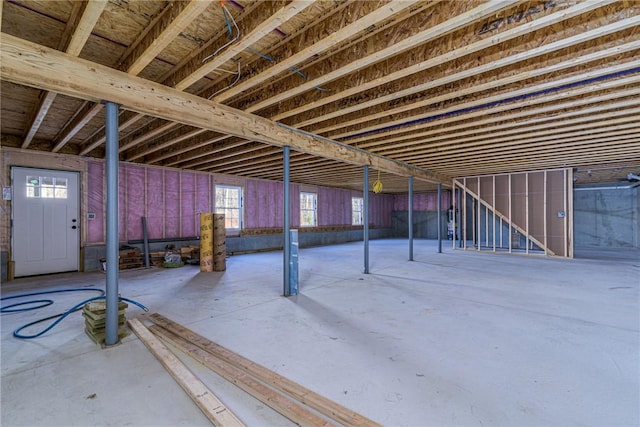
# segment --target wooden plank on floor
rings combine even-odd
[[[245,426],[200,380],[198,380],[194,375],[180,360],[163,345],[161,341],[157,338],[137,319],[130,319],[128,322],[129,326],[145,345],[155,356],[192,399],[214,425],[222,427]]]
[[[165,329],[157,326],[152,326],[148,329],[154,334],[166,341],[200,362],[205,366],[292,421],[301,426],[309,426],[328,427],[333,425],[321,417],[311,412],[289,398],[268,387],[243,371],[221,360],[192,343]]]
[[[324,415],[346,426],[381,426],[381,425],[290,380],[234,352],[223,347],[171,320],[159,314],[155,313],[147,318],[157,325],[185,339],[211,354],[254,377],[272,387],[288,395]]]

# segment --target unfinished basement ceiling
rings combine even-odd
[[[2,32],[207,99],[320,137],[327,138],[426,170],[449,185],[454,177],[572,167],[577,185],[623,181],[630,172],[640,174],[640,3],[633,1],[347,1],[192,1],[176,2],[141,0],[79,1],[7,1],[2,1]],[[123,106],[120,118],[120,158],[124,161],[276,180],[282,180],[282,148],[136,113]],[[2,146],[104,158],[104,107],[99,104],[3,80],[1,84]],[[291,158],[291,178],[293,182],[361,189],[362,167],[295,151]],[[385,192],[405,192],[407,177],[381,173]],[[435,183],[415,180],[416,191],[435,189]],[[377,169],[371,168],[370,181],[378,178]]]

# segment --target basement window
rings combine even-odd
[[[305,227],[312,227],[317,225],[317,197],[316,193],[304,192],[300,192],[300,226]]]
[[[352,197],[352,225],[363,225],[363,197]]]
[[[236,231],[241,230],[242,224],[242,187],[221,185],[215,185],[215,212],[218,214],[225,214],[225,226],[227,230]]]

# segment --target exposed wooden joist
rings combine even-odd
[[[169,140],[164,142],[144,149],[131,156],[127,157],[126,161],[132,161],[138,159],[147,155],[163,149],[181,141],[200,135],[208,131],[205,129],[196,129],[175,137],[174,137]]]
[[[170,130],[181,125],[180,123],[176,122],[169,121],[153,129],[134,139],[129,142],[122,145],[119,149],[119,154],[131,148],[159,135],[164,134]],[[140,114],[140,118],[144,116],[143,114]],[[83,150],[82,154],[87,150]]]
[[[590,114],[586,112],[578,117],[562,120],[562,116],[553,118],[553,128],[548,122],[535,125],[527,121],[517,122],[509,122],[502,126],[486,127],[468,131],[445,133],[439,136],[419,141],[420,148],[412,148],[388,149],[384,147],[377,152],[382,155],[395,157],[404,153],[416,154],[439,153],[451,147],[458,149],[478,145],[485,144],[489,141],[492,147],[496,147],[498,143],[505,141],[520,141],[532,135],[538,136],[545,135],[556,135],[571,130],[587,129],[603,125],[627,122],[638,117],[622,117],[613,121],[614,117],[634,115],[640,113],[640,108],[619,108],[614,111],[610,111],[600,114]],[[638,106],[639,102],[631,100],[626,105]],[[601,111],[595,106],[591,112]],[[503,126],[509,127],[505,130]],[[552,119],[547,117],[547,121]]]
[[[168,12],[163,15],[157,24],[152,27],[143,40],[138,43],[133,53],[126,59],[121,68],[134,75],[138,74],[157,56],[186,28],[190,25],[192,21],[201,15],[204,11],[213,2],[210,0],[193,0],[188,3],[178,2],[171,3]]]
[[[208,156],[228,149],[232,149],[246,144],[247,140],[241,140],[237,141],[237,137],[235,142],[223,144],[217,144],[231,138],[226,135],[211,138],[206,137],[190,142],[187,146],[177,149],[172,150],[168,153],[153,157],[147,160],[150,163],[156,163],[171,157],[176,157],[180,155],[199,148],[203,148],[217,143],[216,147],[207,153]],[[180,158],[179,156],[178,159],[166,164],[165,166],[173,166],[185,161],[191,160],[199,156],[194,157]]]
[[[145,37],[138,41],[138,44],[123,61],[120,68],[133,75],[137,75],[163,50],[195,19],[206,9],[212,0],[193,0],[188,3],[176,3],[169,8],[167,13],[163,14],[161,19],[153,22]],[[77,122],[83,126],[72,127],[66,132],[65,137],[58,141],[52,152],[56,152],[61,148],[83,128],[102,108],[102,104],[96,104],[91,111],[92,115],[88,115]],[[82,150],[81,155],[86,154],[105,142],[105,135]]]
[[[375,53],[324,75],[320,77],[304,83],[295,88],[286,91],[276,96],[255,104],[246,109],[247,112],[255,112],[281,101],[340,77],[347,75],[358,70],[399,54],[419,44],[424,43],[450,33],[471,23],[494,14],[515,4],[519,0],[509,0],[505,1],[492,1],[477,7],[469,11],[428,29]]]
[[[461,158],[454,153],[443,152],[438,155],[423,157],[430,163],[444,165],[450,162],[462,165],[471,165],[479,161],[489,161],[494,160],[505,163],[513,157],[533,155],[552,154],[561,154],[566,147],[574,147],[580,145],[581,150],[588,152],[594,149],[601,149],[605,143],[618,144],[625,140],[634,138],[640,127],[637,123],[623,125],[611,126],[590,131],[566,133],[542,138],[523,139],[528,148],[521,148],[516,151],[511,148],[514,144],[500,144],[500,147],[493,147],[489,150],[485,147],[479,147],[472,151],[469,156]],[[420,163],[420,158],[415,160]]]
[[[485,113],[471,117],[462,115],[448,122],[462,121],[461,123],[444,127],[443,123],[437,122],[432,129],[412,133],[411,135],[404,135],[383,140],[359,145],[362,149],[369,149],[376,147],[387,150],[409,148],[414,141],[447,132],[453,132],[465,129],[512,121],[528,117],[529,123],[536,123],[550,120],[556,116],[569,117],[584,114],[582,111],[590,112],[610,110],[610,105],[626,108],[637,103],[635,96],[640,96],[640,86],[616,91],[611,91],[601,95],[585,97],[564,102],[549,104],[536,108],[526,108],[516,112],[507,114],[495,114],[493,110],[488,117],[480,120],[469,120],[478,117],[487,117]],[[630,98],[623,101],[608,104],[607,101],[614,101],[621,98]],[[558,102],[563,98],[557,98]],[[594,107],[584,108],[590,105]]]
[[[217,55],[213,59],[202,65],[176,83],[174,87],[179,90],[184,90],[200,79],[221,66],[242,52],[251,45],[303,10],[310,6],[312,2],[308,0],[298,0],[282,8],[268,19],[262,22],[249,33]],[[82,150],[82,154],[87,154],[105,141],[102,137],[99,140]],[[128,144],[120,148],[120,153],[134,147],[142,141],[137,141],[136,144]],[[164,129],[168,130],[177,124],[169,125]]]
[[[502,32],[496,35],[462,47],[395,72],[361,85],[355,86],[333,95],[322,98],[306,105],[275,116],[273,120],[281,120],[292,115],[333,102],[399,79],[406,78],[407,76],[440,64],[451,61],[498,44],[510,40],[592,10],[613,2],[613,0],[606,0],[606,2],[584,2],[566,9],[532,21]],[[280,95],[269,99],[254,106],[247,110],[251,112],[268,106],[300,93],[303,87],[307,90],[315,86],[324,84],[328,78],[332,79],[346,75],[336,72],[336,77],[331,73],[306,83],[298,88],[294,88]],[[361,61],[356,61],[357,69],[361,69],[366,64]],[[442,24],[446,25],[464,15],[460,15]],[[447,33],[436,32],[433,37],[439,37]],[[458,22],[458,26],[468,25],[469,22]],[[426,33],[439,27],[437,26],[424,32]],[[478,19],[486,15],[478,13]],[[421,43],[432,39],[428,38]],[[347,70],[351,72],[355,70]]]
[[[632,72],[640,66],[640,59],[589,71],[585,73],[567,77],[558,80],[548,81],[532,86],[510,91],[506,91],[497,95],[482,97],[466,103],[458,104],[438,110],[438,116],[442,116],[471,108],[481,108],[487,105],[487,111],[494,111],[494,104],[504,102],[508,105],[530,101],[528,98],[523,101],[512,101],[518,97],[545,97],[546,92],[558,88],[553,95],[546,95],[552,98],[560,96],[565,92],[576,90],[571,88],[563,89],[569,85],[597,78],[603,78],[607,76],[613,76],[617,73],[626,72]],[[357,135],[367,132],[376,132],[391,126],[397,127],[384,131],[385,136],[394,135],[412,130],[418,129],[420,125],[414,124],[405,128],[403,124],[416,122],[420,120],[425,120],[434,115],[432,112],[427,114],[419,114],[369,126],[345,132],[329,135],[330,138],[339,139],[349,137],[349,143],[354,144],[370,140],[372,135],[366,135],[361,137]],[[589,83],[586,87],[590,92],[596,92],[607,80]],[[611,77],[615,82],[616,77]]]
[[[82,50],[96,23],[103,11],[107,3],[107,0],[97,0],[90,2],[82,2],[78,1],[74,3],[70,18],[65,28],[65,33],[72,33],[69,41],[63,36],[61,44],[68,44],[66,47],[58,45],[59,50],[64,50],[71,55],[78,56]],[[39,102],[29,121],[22,145],[23,149],[28,147],[35,136],[55,99],[57,94],[50,92],[41,93]]]
[[[211,72],[218,68],[256,42],[305,9],[314,3],[309,0],[294,0],[273,15],[266,19],[250,33],[243,37],[237,42],[231,45],[184,79],[176,84],[175,88],[179,90],[184,90]]]
[[[296,150],[357,165],[367,165],[403,176],[412,176],[426,181],[448,183],[448,178],[399,162],[369,153],[346,145],[312,137],[280,126],[272,121],[212,102],[202,98],[93,63],[2,33],[2,78],[15,83],[58,92],[73,97],[93,101],[108,100],[123,105],[126,109],[206,129],[278,146],[287,145]]]
[[[550,53],[600,36],[604,33],[605,26],[588,32],[529,50],[476,67],[467,70],[452,74],[400,91],[349,107],[341,108],[334,112],[322,115],[293,124],[297,127],[304,127],[338,117],[344,117],[350,113],[369,108],[391,101],[456,82],[467,78],[496,70],[502,67]],[[547,66],[498,79],[493,76],[485,84],[477,84],[438,96],[381,112],[353,120],[341,120],[333,125],[314,130],[318,133],[322,133],[391,115],[400,113],[439,102],[493,89],[537,77],[586,64],[638,49],[638,42],[631,42],[623,45],[614,47]]]
[[[213,98],[217,102],[222,102],[242,92],[263,82],[280,73],[288,70],[292,67],[313,56],[321,53],[337,44],[349,39],[358,33],[369,27],[373,26],[406,9],[413,6],[418,1],[410,0],[393,0],[380,8],[351,24],[331,34],[327,37],[285,59],[269,68],[264,72],[243,82]]]

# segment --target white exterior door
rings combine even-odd
[[[59,272],[78,271],[79,261],[79,228],[80,224],[79,209],[78,173],[52,170],[12,167],[13,192],[12,197],[12,256],[14,263],[14,273],[15,277]]]

